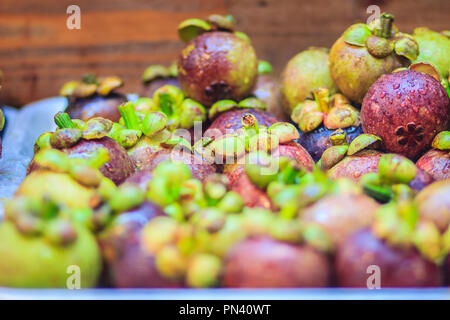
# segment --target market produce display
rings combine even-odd
[[[331,48],[311,47],[290,58],[278,80],[269,62],[258,59],[249,37],[237,30],[233,16],[210,15],[207,19],[189,19],[179,24],[178,35],[185,45],[172,65],[151,65],[143,72],[140,96],[132,101],[116,90],[124,85],[119,77],[97,77],[90,74],[64,85],[60,94],[68,98],[68,108],[53,115],[56,129],[39,135],[25,177],[12,198],[4,200],[4,215],[0,225],[0,286],[26,288],[66,288],[69,270],[80,270],[80,287],[143,288],[261,288],[368,287],[369,270],[378,270],[380,287],[437,287],[450,285],[450,93],[449,85],[450,49],[448,34],[417,27],[412,35],[398,31],[392,15],[384,13],[370,24],[358,23],[349,27]],[[5,123],[0,109],[0,131]]]

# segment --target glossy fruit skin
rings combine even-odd
[[[335,263],[335,267],[337,279],[337,285],[343,287],[362,287],[367,288],[368,279],[371,274],[367,272],[367,268],[371,265],[377,265],[380,269],[381,275],[380,280],[381,288],[392,287],[433,287],[440,286],[442,282],[440,270],[437,265],[424,259],[418,252],[413,249],[400,249],[391,247],[373,235],[369,229],[364,229],[353,234],[339,247],[336,253]]]
[[[187,96],[204,105],[205,107],[210,106],[216,101],[223,99],[230,99],[239,101],[249,95],[257,77],[257,60],[255,52],[250,43],[228,32],[216,31],[218,32],[207,32],[196,37],[188,43],[181,53],[178,63],[178,78],[182,89]]]
[[[0,286],[5,287],[30,288],[67,288],[68,277],[74,272],[68,273],[68,266],[75,265],[80,268],[80,288],[86,288],[93,287],[97,284],[97,280],[100,273],[101,265],[101,260],[100,251],[96,243],[94,236],[86,229],[82,227],[77,227],[77,240],[72,244],[68,246],[58,246],[52,245],[46,240],[41,237],[27,237],[19,233],[12,223],[4,221],[0,225],[0,253],[3,263],[0,264]]]
[[[301,220],[307,223],[313,223],[322,227],[325,232],[329,235],[332,242],[333,247],[337,247],[343,243],[349,235],[359,230],[367,227],[373,222],[375,214],[379,204],[371,198],[363,194],[341,194],[339,195],[330,195],[323,198],[305,209],[301,215]]]
[[[290,117],[284,111],[281,105],[280,90],[280,86],[277,80],[274,76],[266,74],[261,74],[263,75],[258,75],[257,80],[254,87],[253,86],[252,95],[253,95],[265,104],[267,108],[266,111],[273,114],[276,117],[282,121],[288,121]]]
[[[327,87],[331,95],[337,92],[338,88],[331,77],[329,66],[329,50],[326,48],[320,48],[313,47],[301,52],[292,58],[287,64],[281,76],[280,92],[281,92],[282,105],[286,114],[290,115],[297,104],[306,100],[306,98],[311,96],[311,90],[323,87]]]
[[[310,154],[315,161],[319,160],[326,149],[332,146],[330,139],[331,134],[336,130],[330,130],[323,126],[322,126],[317,129],[311,132],[302,132],[298,141]],[[355,138],[359,135],[363,133],[361,126],[356,127],[351,127],[342,129],[346,134],[346,140],[348,144]]]
[[[171,85],[181,89],[181,87],[177,78],[175,77],[167,77],[165,78],[157,78],[153,80],[147,82],[143,84],[143,88],[142,90],[141,97],[147,97],[152,98],[156,90],[165,85]]]
[[[332,77],[340,91],[348,98],[355,103],[361,103],[366,93],[376,80],[384,74],[390,73],[397,68],[406,66],[404,59],[396,56],[394,52],[382,59],[372,56],[365,47],[360,47],[346,43],[341,36],[333,45],[330,52],[330,71]]]
[[[100,245],[107,270],[107,275],[111,284],[115,287],[120,288],[155,288],[180,287],[178,283],[167,280],[159,275],[155,265],[155,257],[143,248],[141,242],[141,231],[145,224],[155,217],[164,215],[162,209],[153,203],[145,202],[140,206],[132,210],[120,214],[104,232],[100,235],[99,240]]]
[[[80,140],[75,146],[61,150],[70,155],[68,156],[79,158],[84,158],[88,156],[88,153],[92,153],[99,148],[106,148],[108,151],[110,159],[107,163],[100,168],[101,173],[106,177],[110,179],[116,184],[120,184],[135,171],[135,167],[126,150],[119,144],[109,137],[105,137],[100,139],[86,140]]]
[[[243,127],[241,120],[244,113],[250,113],[254,115],[257,121],[258,125],[261,125],[269,127],[273,124],[281,121],[272,114],[266,111],[261,110],[257,109],[246,109],[236,109],[226,112],[222,113],[217,117],[213,120],[207,131],[211,131],[215,129],[219,130],[221,134],[226,134],[224,133],[232,134],[236,132]]]
[[[436,134],[449,128],[450,118],[450,99],[442,85],[434,78],[426,74],[410,70],[406,70],[382,76],[369,90],[364,98],[361,111],[361,121],[364,132],[377,135],[382,139],[382,144],[385,151],[400,154],[414,160],[429,148],[432,140]]]
[[[375,150],[367,149],[369,150],[363,150],[352,156],[347,156],[342,160],[326,172],[331,179],[335,179],[345,177],[349,178],[357,182],[364,175],[368,173],[374,173],[378,172],[378,163],[383,153]],[[427,173],[419,168],[417,171],[416,177],[408,184],[414,191],[419,191],[434,181],[432,177]]]
[[[421,218],[432,221],[441,232],[445,232],[450,225],[450,197],[448,196],[450,193],[450,180],[442,180],[433,183],[421,191],[416,197],[416,202],[418,205],[419,213]]]
[[[450,155],[448,151],[444,151],[435,149],[431,149],[418,159],[416,166],[420,168],[432,176],[435,180],[439,180],[450,179]]]
[[[329,263],[327,257],[323,254],[310,247],[304,246],[298,246],[281,242],[268,238],[249,238],[237,244],[231,249],[226,258],[223,279],[223,286],[230,288],[284,288],[307,287],[325,287],[329,285],[330,272]]]
[[[117,107],[121,104],[125,103],[127,99],[124,95],[116,93],[111,93],[106,96],[101,96],[96,94],[90,97],[84,98],[69,98],[69,104],[66,111],[72,119],[80,119],[84,121],[96,117],[102,117],[110,120],[116,122],[120,119],[121,116]]]

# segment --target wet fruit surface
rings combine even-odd
[[[239,101],[249,94],[254,84],[257,74],[257,59],[253,48],[247,41],[240,38],[231,33],[225,32],[209,32],[198,36],[189,42],[180,55],[178,66],[179,81],[182,88],[187,96],[201,103],[206,106],[210,106],[216,101],[223,99],[231,99]]]
[[[432,140],[436,134],[448,128],[450,119],[450,100],[445,90],[438,81],[429,75],[409,70],[382,76],[369,90],[364,99],[361,111],[361,119],[364,132],[374,134],[382,138],[383,146],[386,151],[401,154],[411,159],[415,159],[428,148]]]
[[[445,151],[433,149],[423,155],[416,163],[417,167],[423,170],[432,176],[435,180],[439,180],[450,179],[450,155],[448,151]]]
[[[302,247],[263,238],[258,238],[254,239],[249,239],[239,243],[232,249],[226,259],[223,283],[225,287],[236,288],[277,288],[300,287],[323,287],[328,285],[330,273],[327,257],[320,253],[309,247]]]
[[[337,249],[335,265],[337,276],[337,282],[339,286],[350,287],[362,287],[367,288],[368,280],[371,273],[368,273],[367,268],[372,265],[378,267],[380,272],[380,284],[381,288],[392,287],[432,287],[439,286],[442,280],[437,265],[424,259],[420,254],[413,249],[399,249],[391,247],[376,237],[367,229],[354,233]]]

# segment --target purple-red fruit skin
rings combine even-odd
[[[444,151],[435,149],[432,149],[427,152],[416,162],[416,166],[426,172],[430,175],[436,180],[441,180],[450,179],[450,155],[448,151]]]
[[[330,268],[327,256],[308,246],[300,246],[281,242],[268,238],[250,238],[238,243],[231,249],[226,258],[223,279],[223,283],[224,287],[235,288],[284,288],[307,287],[325,287],[329,285],[330,275]]]
[[[376,283],[370,276],[376,277],[373,266],[378,267],[380,272],[379,283],[381,288],[395,287],[433,287],[440,286],[442,282],[441,274],[438,266],[434,263],[426,260],[414,249],[403,249],[393,248],[372,234],[369,229],[365,229],[352,234],[337,250],[335,260],[335,266],[337,281],[337,285],[343,287],[362,287],[367,288],[368,283],[372,285]]]
[[[361,111],[361,118],[363,131],[381,137],[384,151],[400,154],[414,160],[429,148],[431,142],[436,134],[449,128],[450,114],[450,98],[441,84],[434,78],[426,74],[410,70],[406,70],[384,75],[372,85],[364,98]]]
[[[237,109],[222,113],[213,120],[213,121],[206,132],[211,132],[212,129],[217,129],[222,135],[226,133],[230,134],[234,133],[243,127],[241,120],[244,113],[250,113],[254,115],[257,121],[258,125],[263,125],[269,127],[273,124],[281,121],[273,115],[271,113],[257,109]]]

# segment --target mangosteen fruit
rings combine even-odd
[[[381,75],[390,73],[394,70],[401,67],[407,67],[411,60],[416,60],[419,49],[417,43],[412,36],[398,32],[393,23],[394,17],[389,14],[383,13],[380,18],[375,20],[369,25],[362,23],[358,23],[349,27],[343,34],[333,45],[330,52],[330,69],[331,75],[339,90],[343,94],[355,103],[362,103],[364,97],[366,93],[372,85]]]
[[[340,94],[329,95],[329,90],[326,88],[320,88],[312,90],[314,100],[308,99],[303,102],[298,104],[293,110],[291,116],[292,121],[297,124],[301,132],[299,142],[308,150],[315,160],[318,160],[327,147],[336,144],[349,143],[362,131],[360,124],[359,110],[353,107],[350,103],[347,98]]]
[[[261,237],[244,239],[234,246],[229,252],[225,258],[223,275],[223,286],[229,288],[284,288],[307,287],[325,287],[329,285],[330,270],[329,263],[327,256],[313,248],[306,245],[298,245],[286,243],[269,238]]]
[[[20,196],[8,200],[5,204],[5,218],[0,225],[0,254],[2,261],[0,268],[0,286],[5,287],[30,288],[67,288],[72,285],[76,288],[87,288],[96,286],[101,268],[101,258],[100,251],[95,238],[85,226],[67,216],[67,210],[59,206],[59,202]],[[70,275],[81,271],[79,282],[70,282]]]
[[[126,96],[115,91],[123,85],[123,81],[118,77],[97,77],[92,74],[87,74],[83,76],[81,81],[70,81],[63,86],[60,91],[60,95],[68,98],[68,104],[66,111],[72,118],[86,121],[92,118],[101,117],[114,121],[118,121],[120,117],[117,106],[127,101]]]
[[[226,99],[241,100],[250,94],[257,77],[257,68],[258,60],[249,39],[241,33],[234,32],[234,21],[230,16],[224,17],[212,15],[205,21],[197,19],[189,19],[181,23],[178,28],[180,38],[187,43],[179,56],[178,65],[178,79],[182,89],[186,95],[208,107],[218,100]]]
[[[140,96],[145,97],[152,98],[157,89],[165,85],[169,85],[174,86],[181,89],[177,78],[178,72],[176,62],[167,67],[159,64],[155,65],[151,65],[147,67],[142,75],[142,79],[143,87],[142,92]]]
[[[72,121],[66,113],[59,113],[55,115],[55,121],[59,128],[54,132],[45,133],[38,138],[35,144],[35,151],[50,148],[61,150],[72,158],[83,159],[88,159],[100,149],[106,149],[108,161],[99,169],[103,175],[118,184],[122,182],[135,171],[135,165],[125,150],[118,142],[107,136],[112,128],[113,124],[110,120],[102,118],[94,118],[89,120],[85,123],[79,120]],[[30,173],[36,169],[36,164],[33,159],[28,166],[27,173]]]
[[[437,134],[432,143],[432,148],[421,157],[420,157],[416,163],[416,166],[429,174],[436,180],[441,180],[450,179],[450,132],[448,131],[444,131]]]
[[[450,118],[450,98],[438,80],[427,74],[411,70],[404,70],[382,76],[371,86],[364,99],[361,111],[361,117],[362,127],[365,133],[377,135],[382,139],[382,146],[385,151],[400,154],[414,160],[427,150],[436,134],[449,128]]]
[[[329,63],[329,50],[326,48],[312,47],[299,53],[290,60],[284,69],[281,76],[280,87],[282,105],[286,114],[290,115],[295,107],[300,103],[304,102],[308,98],[312,98],[311,93],[314,89],[321,88],[328,88],[330,95],[335,94],[338,90],[330,74]]]

